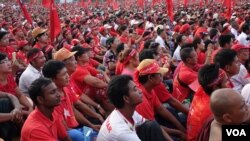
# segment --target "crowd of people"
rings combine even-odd
[[[186,141],[220,141],[222,136],[221,125],[231,125],[250,124],[250,113],[248,108],[250,101],[250,12],[248,0],[233,3],[231,18],[227,16],[227,10],[221,2],[213,1],[202,7],[196,4],[186,7],[174,3],[174,21],[169,19],[164,2],[153,5],[149,2],[142,8],[138,7],[135,0],[131,3],[121,2],[119,8],[110,7],[104,2],[83,7],[78,3],[56,4],[61,24],[61,31],[54,41],[50,41],[50,23],[49,10],[39,3],[27,4],[27,9],[32,17],[32,24],[27,21],[20,8],[16,2],[8,1],[0,2],[0,140],[11,141],[14,137],[24,141],[59,141],[84,141],[86,135],[83,131],[84,127],[89,127],[98,133],[96,140],[101,141]]]

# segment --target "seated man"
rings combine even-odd
[[[213,64],[211,65],[206,65],[199,70],[198,76],[199,84],[201,85],[198,89],[194,96],[193,100],[190,107],[190,111],[188,115],[187,126],[187,130],[188,140],[190,141],[194,141],[196,140],[201,128],[204,123],[212,114],[209,107],[210,101],[210,96],[213,91],[220,88],[224,88],[226,87],[227,77],[225,73],[222,69],[220,69],[218,65]]]
[[[52,141],[56,141],[60,140],[65,141],[70,141],[70,139],[67,135],[66,129],[65,128],[62,122],[54,110],[54,108],[60,104],[61,98],[60,100],[60,95],[56,86],[51,80],[43,78],[39,78],[32,83],[29,89],[29,94],[34,103],[37,107],[30,115],[26,120],[23,126],[21,133],[21,140],[24,141],[45,141],[43,140]]]
[[[98,131],[100,127],[100,125],[95,125],[93,124],[84,117],[77,109],[73,107],[73,102],[74,104],[77,100],[75,94],[70,91],[66,90],[66,88],[69,84],[69,76],[67,72],[67,70],[64,63],[60,61],[50,60],[44,65],[43,70],[43,75],[48,78],[52,79],[53,83],[54,82],[58,89],[59,93],[61,97],[61,104],[55,108],[55,112],[62,116],[57,117],[62,119],[65,123],[65,126],[70,137],[73,141],[80,141],[84,140],[84,136],[80,129],[82,128],[76,128],[80,125],[79,124],[88,126]]]
[[[244,123],[249,123],[250,119],[249,114],[249,109],[244,100],[242,96],[232,89],[228,88],[223,88],[225,89],[220,89],[213,92],[210,98],[210,107],[212,112],[214,116],[214,120],[211,122],[210,129],[210,133],[207,133],[209,138],[204,139],[201,141],[221,141],[222,139],[222,125],[236,125]]]
[[[19,85],[21,92],[25,94],[26,96],[30,96],[28,94],[28,89],[31,83],[35,80],[42,76],[42,71],[41,73],[42,68],[45,63],[46,60],[45,59],[44,53],[39,49],[37,48],[33,48],[27,52],[27,57],[29,64],[28,66],[22,74],[19,80]]]
[[[137,68],[136,72],[134,73],[134,77],[136,84],[143,94],[143,99],[142,103],[138,104],[136,108],[136,111],[142,115],[143,117],[153,121],[157,115],[157,119],[156,119],[159,123],[161,125],[167,126],[172,128],[176,128],[179,130],[165,128],[167,132],[168,132],[175,136],[175,135],[179,137],[185,137],[185,135],[186,129],[181,124],[160,102],[158,98],[154,89],[155,88],[162,82],[162,75],[166,73],[169,70],[166,68],[160,68],[156,60],[150,59],[144,59],[139,65]]]
[[[154,130],[151,130],[150,134],[145,135],[146,127],[142,127],[147,125],[142,124],[146,121],[142,116],[135,111],[135,107],[142,102],[142,95],[140,90],[138,89],[133,81],[131,76],[122,75],[118,76],[111,80],[108,87],[108,96],[110,100],[116,108],[109,116],[103,124],[99,132],[97,139],[97,141],[141,141],[139,137],[144,138],[146,135],[148,140],[155,140],[159,141],[167,139],[172,140],[166,133],[162,131],[158,124],[154,125]],[[145,134],[141,136],[139,133]],[[138,133],[137,135],[136,130]]]
[[[2,92],[0,92],[0,138],[2,138],[7,141],[12,139],[16,134],[17,136],[17,128],[15,124],[12,123],[17,123],[23,120],[22,117],[22,111],[21,106],[17,98],[14,96],[10,94]]]

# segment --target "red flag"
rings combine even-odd
[[[117,2],[115,0],[112,4],[113,10],[118,10],[119,8],[119,6]]]
[[[169,16],[171,21],[175,20],[174,19],[173,8],[173,1],[171,0],[166,0],[167,8],[168,16]]]
[[[142,0],[137,0],[137,3],[139,7],[144,8],[144,1]]]
[[[67,3],[66,5],[67,1],[67,0],[64,1],[64,7],[66,11],[66,7]]]
[[[96,8],[99,4],[99,0],[96,0],[95,6]]]
[[[81,4],[83,8],[87,8],[87,6],[85,2],[83,1],[85,0],[81,0]]]
[[[92,1],[90,0],[88,0],[88,5],[92,3]]]
[[[52,0],[42,0],[42,5],[47,8],[51,8],[50,7]]]
[[[231,0],[225,0],[224,3],[227,8],[226,17],[229,21],[230,20],[232,11],[231,6]]]
[[[183,4],[185,8],[186,6],[187,8],[188,0],[183,0]]]
[[[60,19],[59,19],[56,7],[54,6],[54,2],[51,2],[50,13],[50,33],[51,43],[53,43],[55,38],[56,38],[59,33],[60,35],[61,30]]]
[[[203,0],[200,0],[199,7],[201,8],[203,5]]]
[[[23,4],[22,0],[17,0],[18,3],[23,13],[26,20],[32,25],[32,20],[27,10],[25,5]]]

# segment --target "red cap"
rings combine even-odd
[[[250,49],[250,47],[248,46],[247,46],[240,44],[235,44],[237,45],[233,45],[231,49],[235,50],[237,52],[241,49]]]
[[[186,24],[182,25],[179,32],[182,33],[183,33],[190,28],[190,25],[189,24]]]
[[[174,32],[177,32],[177,34],[180,30],[181,25],[180,27],[180,25],[176,25],[174,28]]]

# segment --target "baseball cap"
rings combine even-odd
[[[74,55],[77,51],[71,52],[65,48],[62,48],[56,52],[53,57],[54,59],[55,60],[62,61],[67,59]]]

